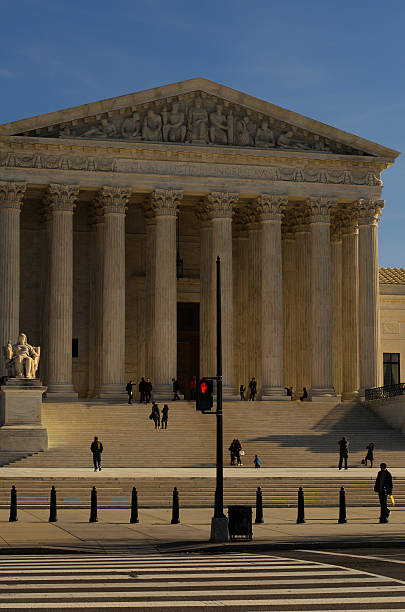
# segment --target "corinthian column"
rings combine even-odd
[[[288,399],[285,393],[283,377],[283,304],[281,231],[282,213],[287,202],[287,197],[282,196],[262,195],[257,200],[257,208],[262,230],[261,259],[261,313],[262,361],[262,400],[273,400]]]
[[[297,340],[296,317],[297,308],[296,293],[297,276],[296,272],[297,262],[297,258],[295,234],[295,224],[293,215],[286,214],[286,223],[282,225],[282,266],[284,329],[283,357],[284,365],[284,385],[289,387],[292,386],[296,391],[296,344]]]
[[[73,214],[77,198],[79,194],[79,187],[74,185],[51,184],[48,189],[47,202],[50,213],[49,224],[50,237],[49,272],[49,315],[47,371],[48,379],[47,397],[56,400],[76,400],[77,396],[72,383],[72,328],[73,306]]]
[[[297,268],[297,297],[296,314],[297,336],[296,370],[297,374],[297,398],[301,393],[304,386],[309,390],[311,386],[311,334],[308,328],[311,314],[311,305],[310,266],[311,241],[308,212],[306,209],[299,209],[296,216],[297,221],[296,236]]]
[[[91,235],[91,262],[90,285],[90,317],[91,319],[89,333],[89,388],[88,397],[98,396],[100,392],[102,369],[103,346],[102,342],[103,332],[103,292],[104,238],[104,217],[101,209],[96,207],[90,220],[92,230]]]
[[[221,260],[221,287],[222,309],[222,346],[223,368],[223,396],[228,399],[236,397],[233,378],[233,307],[232,224],[233,206],[238,199],[238,195],[233,193],[219,192],[212,192],[207,197],[205,211],[209,220],[209,228],[205,237],[205,248],[209,245],[209,249],[206,253],[206,262],[202,262],[201,275],[201,293],[208,290],[208,295],[202,296],[202,300],[209,302],[209,307],[205,311],[213,314],[211,320],[207,321],[204,314],[201,322],[210,327],[210,343],[208,348],[210,353],[207,359],[207,365],[215,368],[213,373],[205,373],[201,368],[201,375],[215,376],[216,370],[216,343],[215,339],[216,327],[216,259],[218,255]],[[203,337],[208,328],[204,327],[200,331],[200,336]]]
[[[359,388],[359,370],[358,337],[359,333],[358,320],[359,275],[358,260],[358,229],[357,220],[354,210],[348,209],[343,216],[342,235],[342,370],[343,386],[342,399],[352,401],[357,400]]]
[[[360,199],[358,205],[359,243],[359,351],[360,373],[360,394],[364,395],[365,389],[378,386],[379,334],[378,300],[379,296],[378,273],[378,246],[377,225],[379,216],[384,205],[383,201],[366,200]]]
[[[104,187],[98,196],[97,202],[103,214],[104,221],[103,240],[103,248],[104,254],[103,263],[102,304],[102,350],[101,379],[99,397],[106,398],[125,398],[125,254],[125,215],[126,207],[130,194],[130,189],[126,189],[114,187]]]
[[[154,277],[155,284],[154,295],[154,333],[153,337],[154,389],[155,398],[169,399],[172,395],[172,378],[177,378],[177,289],[176,266],[176,222],[179,204],[182,198],[182,192],[170,189],[158,189],[153,192],[151,199],[151,204],[155,217],[155,234]]]
[[[336,394],[333,388],[332,377],[332,308],[331,285],[331,259],[330,236],[330,208],[335,203],[324,198],[312,199],[307,201],[310,213],[311,247],[311,312],[312,348],[312,401],[330,399],[336,400]]]
[[[25,183],[16,183],[3,180],[0,184],[0,349],[9,342],[16,343],[19,330],[20,290],[20,213],[22,202],[26,187]],[[6,371],[3,358],[0,364],[0,377],[6,375]]]
[[[250,210],[246,220],[246,227],[248,235],[247,251],[243,255],[248,267],[247,287],[246,288],[248,297],[246,306],[247,310],[246,316],[247,327],[246,331],[247,335],[247,351],[244,358],[248,360],[248,381],[253,377],[256,378],[259,397],[261,396],[262,378],[261,348],[262,340],[260,331],[261,327],[262,306],[260,297],[261,295],[261,285],[262,263],[261,251],[262,245],[262,228],[257,215],[257,211],[254,208]]]
[[[331,281],[332,303],[332,363],[333,385],[337,394],[341,396],[342,390],[342,239],[339,218],[335,214],[331,228]]]

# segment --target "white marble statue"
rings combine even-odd
[[[40,356],[40,346],[32,346],[27,343],[27,335],[21,332],[18,337],[18,342],[12,346],[10,340],[7,345],[3,348],[3,352],[7,370],[7,374],[9,378],[28,378],[32,379],[36,377],[36,373],[38,368]]]

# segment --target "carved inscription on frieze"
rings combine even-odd
[[[261,149],[277,149],[303,151],[319,151],[346,154],[364,155],[364,153],[346,145],[327,139],[311,132],[231,102],[200,92],[195,92],[162,100],[122,109],[61,124],[26,132],[27,136],[43,136],[49,138],[74,138],[175,143],[246,147],[253,147]]]

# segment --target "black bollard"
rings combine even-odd
[[[304,493],[302,487],[299,487],[298,496],[298,510],[297,519],[296,523],[299,524],[305,523],[305,519],[304,500]]]
[[[56,522],[57,520],[57,514],[56,495],[56,491],[54,486],[52,486],[50,494],[50,509],[49,522]]]
[[[10,509],[9,522],[14,522],[18,521],[17,514],[17,494],[15,485],[12,485],[11,491],[10,504]]]
[[[346,514],[346,500],[345,491],[344,487],[341,487],[340,491],[339,500],[339,516],[338,523],[340,524],[347,523]]]
[[[259,524],[264,523],[263,516],[263,505],[262,492],[260,487],[257,488],[256,497],[256,513],[255,524]]]
[[[178,524],[180,523],[179,514],[179,497],[177,487],[174,487],[173,493],[173,497],[172,514],[171,524]]]
[[[132,490],[131,507],[131,512],[130,523],[137,523],[139,522],[138,513],[138,506],[137,491],[135,487],[134,486]]]
[[[91,493],[91,505],[89,522],[98,522],[97,513],[97,491],[95,486],[93,486]]]

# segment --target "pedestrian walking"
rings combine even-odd
[[[180,386],[178,380],[174,378],[172,378],[173,397],[173,401],[180,400],[179,394],[180,388]]]
[[[152,383],[150,378],[148,378],[146,379],[145,390],[145,399],[146,403],[149,403],[151,401],[153,386],[152,388]]]
[[[349,442],[344,435],[341,440],[339,442],[339,470],[341,470],[344,461],[345,469],[346,471],[348,468],[348,462]]]
[[[243,465],[241,459],[241,455],[244,454],[240,441],[237,439],[235,439],[234,442],[234,452],[237,463],[238,467],[239,466]]]
[[[252,377],[250,381],[248,387],[249,385],[250,392],[249,401],[254,401],[256,393],[257,393],[257,383],[255,377]]]
[[[140,403],[146,402],[146,393],[147,387],[146,382],[144,377],[142,377],[140,382],[139,383],[138,388],[140,395]]]
[[[152,408],[151,413],[149,418],[153,420],[155,425],[155,429],[159,429],[160,427],[160,410],[157,404],[153,401],[152,404]]]
[[[162,412],[161,425],[161,429],[167,429],[168,417],[168,413],[169,409],[167,404],[164,404]]]
[[[240,399],[241,401],[245,401],[245,394],[246,388],[243,384],[241,385],[240,386]]]
[[[373,456],[374,448],[375,446],[373,442],[370,442],[366,447],[367,453],[364,460],[363,461],[365,465],[366,466],[367,466],[367,462],[370,461],[370,468],[372,468],[373,467],[374,455]]]
[[[236,456],[235,451],[234,445],[235,446],[236,439],[234,439],[231,443],[231,444],[228,450],[229,450],[230,454],[230,463],[233,467],[235,464],[235,460]]]
[[[258,455],[255,455],[254,462],[254,466],[255,468],[259,468],[261,467],[261,463],[260,459]]]
[[[103,445],[101,441],[99,441],[97,436],[95,436],[93,441],[90,447],[90,449],[93,455],[93,459],[94,469],[95,472],[100,471],[102,470],[101,465],[101,455],[103,451]]]
[[[191,380],[189,385],[190,389],[191,400],[195,400],[196,398],[197,383],[197,379],[195,375],[194,375]]]
[[[308,395],[307,388],[305,387],[303,387],[303,394],[300,398],[300,401],[304,401],[308,399]]]
[[[380,471],[379,471],[375,482],[374,491],[379,494],[380,510],[380,516],[379,523],[388,523],[388,519],[390,512],[387,506],[387,496],[392,495],[393,485],[391,473],[387,469],[386,463],[381,463],[380,466]]]
[[[126,390],[128,394],[128,404],[132,404],[133,390],[133,381],[131,380],[127,383]]]

